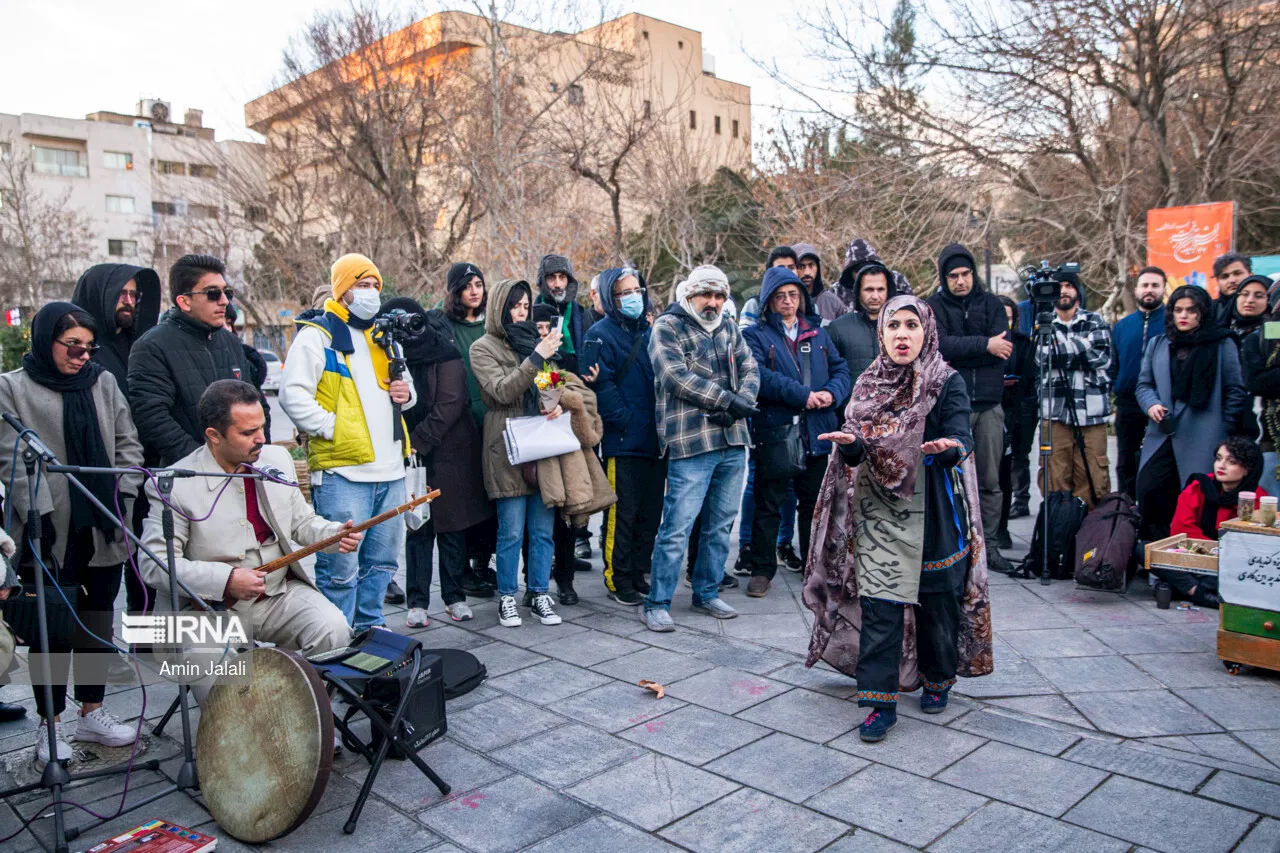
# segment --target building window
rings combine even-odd
[[[189,167],[188,174],[193,177],[208,179],[217,179],[217,167],[210,165],[192,163]]]
[[[714,116],[713,122],[714,124],[714,132],[717,136],[721,134],[721,116]]]
[[[651,102],[648,100],[644,100],[642,107],[643,112],[642,114],[644,119],[649,119],[651,116]]]
[[[119,170],[133,170],[133,158],[131,153],[125,152],[120,152],[106,151],[104,154],[104,167],[108,169]]]
[[[110,256],[123,257],[133,257],[138,255],[138,245],[136,240],[122,240],[110,239],[108,242],[108,253]]]
[[[173,216],[177,214],[176,204],[172,202],[160,201],[152,201],[152,214]]]
[[[9,160],[12,152],[11,143],[7,142],[0,142],[0,160]]]
[[[187,206],[187,217],[196,218],[218,219],[219,211],[218,207],[213,205],[197,204],[192,203]]]
[[[678,49],[683,49],[683,44],[684,44],[682,40],[680,40],[676,43],[678,44]]]
[[[689,129],[693,130],[697,130],[697,115],[696,111],[692,110],[689,113]]]
[[[13,190],[5,188],[0,188],[0,210],[8,206],[12,206],[16,204],[16,194]]]
[[[553,94],[558,93],[559,87],[556,82],[550,82],[548,85],[548,91]]]
[[[584,104],[584,93],[583,89],[580,85],[574,84],[569,86],[567,93],[567,97],[569,105],[580,106]]]
[[[649,40],[650,35],[648,30],[643,30],[642,33],[642,38],[645,40]]]
[[[135,200],[132,196],[106,195],[106,211],[109,213],[116,213],[131,214],[135,213]]]
[[[270,215],[267,207],[262,205],[246,205],[244,209],[245,219],[251,223],[261,223],[266,221]]]
[[[167,175],[187,175],[187,169],[186,164],[175,161],[155,160],[155,167],[156,172]]]
[[[48,148],[37,146],[32,147],[35,171],[40,174],[56,175],[78,177],[88,177],[88,169],[83,158],[83,152],[72,150]]]
[[[732,120],[731,130],[731,134],[734,139],[737,139],[739,136],[739,120],[734,119],[736,120]]]

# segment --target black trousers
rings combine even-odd
[[[154,609],[157,591],[146,588],[130,564],[127,561],[124,565],[124,580],[127,593],[127,605],[129,612],[142,613],[147,609],[147,605]],[[141,539],[144,522],[149,512],[149,502],[145,494],[140,493],[135,500],[132,527],[134,533]],[[136,555],[135,559],[140,565],[142,557],[132,543],[128,547]],[[163,594],[167,595],[167,584]]]
[[[51,636],[49,645],[53,701],[52,714],[45,703],[43,685],[32,685],[38,715],[45,719],[62,714],[66,707],[67,684],[73,653],[76,661],[74,696],[78,703],[101,703],[105,695],[105,683],[89,683],[105,681],[106,668],[115,660],[116,650],[110,645],[113,635],[114,602],[121,586],[122,566],[85,567],[78,570],[80,584],[73,606],[81,624],[73,623],[69,635]],[[30,638],[30,651],[35,654],[45,651],[37,634]],[[58,595],[56,587],[46,582],[46,593]]]
[[[458,531],[436,534],[433,520],[429,520],[416,531],[407,531],[405,548],[406,562],[406,589],[407,607],[428,609],[433,575],[433,551],[438,541],[440,560],[440,587],[441,599],[446,606],[466,600],[460,584],[468,567],[467,556],[467,531]]]
[[[664,501],[667,464],[665,459],[652,459],[641,457],[613,457],[605,460],[605,468],[608,479],[618,498],[616,503],[605,511],[602,540],[605,585],[611,591],[634,591],[636,582],[649,571],[655,542],[659,528]]]
[[[1006,425],[1010,428],[1012,453],[1011,458],[1010,486],[1012,490],[1012,502],[1024,507],[1029,504],[1032,478],[1032,468],[1031,459],[1038,427],[1038,415],[1033,411],[1023,413],[1006,418]]]
[[[1118,450],[1117,463],[1118,489],[1137,500],[1138,463],[1142,444],[1148,422],[1148,418],[1141,408],[1134,397],[1117,395],[1116,400],[1115,430]]]
[[[465,533],[468,559],[479,560],[485,567],[496,552],[497,542],[497,519],[495,515],[467,529]]]
[[[1136,485],[1138,506],[1141,515],[1140,538],[1149,542],[1168,537],[1182,485],[1171,441],[1167,440],[1138,472]]]
[[[807,456],[805,471],[791,479],[764,479],[757,465],[754,487],[755,507],[752,522],[752,535],[749,559],[752,575],[773,579],[778,568],[775,545],[781,520],[780,509],[790,486],[794,484],[797,499],[801,552],[801,559],[807,561],[810,544],[811,526],[815,505],[828,464],[828,456]]]
[[[859,655],[856,671],[858,705],[891,709],[896,707],[904,630],[904,613],[906,605],[864,597],[860,599],[862,619]],[[945,694],[954,685],[958,660],[957,639],[961,607],[959,590],[936,593],[922,593],[915,608],[918,665],[924,689]]]
[[[553,534],[554,556],[552,577],[560,591],[573,589],[576,537],[573,529],[556,509],[553,525]]]

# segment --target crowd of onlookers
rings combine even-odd
[[[431,309],[409,298],[386,299],[375,261],[354,253],[338,258],[312,309],[301,315],[279,384],[279,401],[305,446],[314,510],[322,518],[360,522],[406,502],[405,471],[417,467],[441,494],[425,522],[407,530],[400,519],[370,529],[356,550],[318,555],[314,584],[355,629],[384,624],[383,603],[407,601],[407,626],[425,626],[436,552],[443,603],[452,620],[472,619],[467,599],[499,597],[500,624],[518,626],[522,606],[545,625],[560,622],[555,606],[576,604],[575,582],[593,554],[587,520],[602,513],[598,536],[609,598],[637,607],[650,630],[672,631],[671,602],[683,574],[695,610],[723,619],[738,615],[720,594],[745,580],[746,596],[768,596],[777,568],[803,570],[824,473],[858,378],[886,352],[878,322],[888,301],[913,289],[864,239],[849,243],[839,275],[827,281],[818,249],[804,242],[769,252],[759,289],[737,310],[725,274],[713,265],[694,268],[662,307],[636,268],[600,271],[584,292],[568,258],[547,254],[533,279],[488,280],[475,264],[457,262],[447,272],[445,297]],[[1106,439],[1114,408],[1118,488],[1138,501],[1145,541],[1192,529],[1211,539],[1241,490],[1275,494],[1280,408],[1280,347],[1262,331],[1275,302],[1271,280],[1251,273],[1248,257],[1229,253],[1213,264],[1217,295],[1190,285],[1170,290],[1163,270],[1147,266],[1133,282],[1134,312],[1112,326],[1085,306],[1086,288],[1076,275],[1062,274],[1057,302],[1040,306],[991,293],[969,250],[952,244],[941,251],[929,306],[942,359],[963,381],[972,446],[958,451],[974,467],[988,566],[1011,572],[1009,521],[1029,514],[1031,481],[1047,475],[1047,491],[1070,490],[1090,507],[1113,489]],[[201,395],[217,380],[236,379],[261,389],[267,368],[260,354],[235,336],[234,293],[219,259],[189,254],[172,265],[162,314],[162,281],[152,269],[102,264],[84,273],[70,303],[52,303],[37,314],[23,368],[0,378],[0,409],[16,412],[64,462],[97,466],[169,466],[199,450],[222,427],[201,416]],[[143,610],[149,595],[136,572],[123,570],[123,537],[63,479],[50,476],[41,497],[42,545],[62,580],[81,589],[83,611],[110,614],[123,576],[131,610]],[[578,448],[558,456],[513,465],[504,438],[511,418],[565,418]],[[26,493],[22,470],[1,453],[19,576],[36,570],[23,535]],[[90,489],[141,529],[150,510],[137,485],[89,476]],[[111,741],[121,724],[102,708],[102,686],[76,685],[87,734]],[[378,318],[395,309],[422,316],[423,328],[394,351],[378,333]],[[1051,424],[1041,472],[1030,464],[1039,419]],[[407,590],[393,583],[405,537]],[[1183,583],[1181,592],[1212,604],[1212,591]],[[727,566],[735,522],[740,546],[735,564]],[[66,686],[41,713],[62,711]]]

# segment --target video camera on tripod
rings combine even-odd
[[[1060,297],[1062,281],[1076,282],[1081,269],[1080,264],[1075,262],[1064,263],[1055,268],[1050,266],[1048,261],[1042,260],[1039,266],[1030,265],[1023,270],[1024,286],[1037,313],[1051,310]]]

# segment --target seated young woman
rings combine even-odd
[[[1257,444],[1243,437],[1228,437],[1216,448],[1212,474],[1192,474],[1178,499],[1171,529],[1173,535],[1181,533],[1196,539],[1218,540],[1218,527],[1224,522],[1237,516],[1238,496],[1241,491],[1254,491],[1259,498],[1268,494],[1257,485],[1263,469],[1261,452]],[[1218,607],[1217,578],[1158,568],[1153,574],[1170,584],[1176,594],[1202,606]]]

